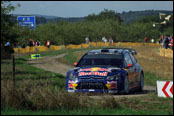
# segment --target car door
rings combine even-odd
[[[133,55],[131,54],[129,54],[131,58],[134,65],[135,71],[135,79],[136,77],[135,81],[138,87],[139,84],[140,78],[140,73],[141,73],[139,65],[137,62],[137,61]]]
[[[136,85],[135,84],[136,80],[135,75],[135,67],[129,54],[127,52],[124,57],[125,63],[124,62],[126,69],[127,67],[128,72],[128,76],[129,80],[130,89],[135,87]],[[129,67],[128,65],[133,65]]]

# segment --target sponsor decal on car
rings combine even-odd
[[[107,81],[106,87],[109,89],[113,89],[117,88],[117,81]]]
[[[78,84],[69,84],[69,88],[73,88],[73,90],[75,90]]]
[[[68,83],[75,84],[76,84],[76,81],[73,81],[69,80]]]
[[[107,76],[108,72],[79,72],[78,76],[82,76],[93,75],[106,76]]]
[[[110,69],[102,68],[98,68],[97,67],[93,68],[82,69],[78,70],[81,72],[82,71],[93,71],[91,72],[100,71],[104,71],[111,72],[111,70]]]
[[[117,81],[107,81],[107,84],[117,84]]]

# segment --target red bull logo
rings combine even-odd
[[[94,68],[90,68],[84,69],[80,69],[80,73],[82,71],[93,71],[91,72],[98,71],[103,71],[112,72],[110,70],[105,68],[100,68],[96,67]]]
[[[80,72],[78,76],[82,76],[91,75],[96,75],[103,76],[107,76],[108,72]]]

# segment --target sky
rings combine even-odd
[[[173,1],[11,1],[12,5],[15,6],[19,3],[21,6],[16,8],[15,10],[10,13],[13,14],[26,14],[24,15],[32,14],[36,14],[53,16],[64,17],[83,17],[93,13],[97,14],[104,10],[104,9],[113,10],[118,13],[127,12],[131,10],[132,11],[152,10],[168,10],[173,11]]]

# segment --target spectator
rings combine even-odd
[[[167,37],[170,43],[171,39],[170,35],[169,34]]]
[[[28,44],[28,46],[32,47],[33,46],[32,39],[30,37]]]
[[[151,39],[151,43],[154,43],[154,39]]]
[[[34,40],[32,40],[32,46],[35,46],[36,45]]]
[[[148,42],[147,41],[147,37],[144,37],[144,43]]]
[[[173,51],[173,35],[171,38],[170,44],[171,42],[171,48]]]
[[[162,43],[161,42],[162,48],[165,48],[165,41],[164,43],[166,36],[163,36]]]
[[[113,45],[113,39],[111,37],[109,40],[110,45]]]
[[[85,39],[86,44],[90,43],[89,42],[89,38],[87,36]]]
[[[48,47],[49,49],[50,45],[50,41],[48,39],[46,42],[46,47]]]
[[[160,38],[159,42],[161,45],[162,48],[163,46],[164,35],[161,35]]]
[[[164,48],[167,49],[169,44],[169,39],[165,36],[163,43]]]
[[[41,42],[37,40],[36,42],[36,46],[40,46],[41,44],[39,43]]]
[[[9,41],[4,45],[6,46],[10,46],[10,42]]]
[[[107,42],[107,38],[106,40],[105,35],[102,39],[102,40],[105,44]]]

